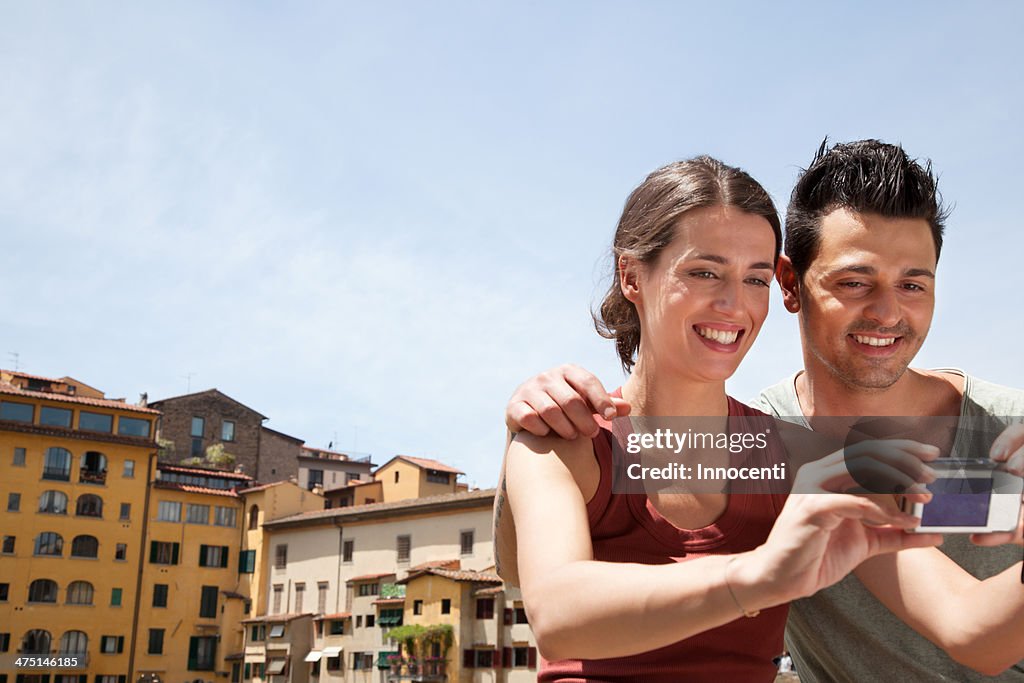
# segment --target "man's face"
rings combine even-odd
[[[807,369],[830,375],[847,386],[865,389],[883,389],[891,386],[901,377],[921,346],[929,329],[934,309],[935,274],[937,259],[929,224],[924,219],[896,219],[838,209],[823,218],[818,252],[803,278],[799,296],[801,329]]]

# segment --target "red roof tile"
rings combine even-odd
[[[347,582],[365,581],[370,580],[377,579],[390,576],[396,576],[395,572],[386,572],[388,573],[369,574],[353,577],[347,580]]]
[[[404,603],[405,598],[384,598],[376,600],[373,604],[397,604]]]
[[[55,393],[24,390],[6,382],[0,382],[0,394],[12,395],[45,400],[49,400],[66,403],[72,403],[154,415],[158,415],[160,411],[149,408],[110,399],[98,399],[66,395]]]
[[[21,371],[13,370],[0,369],[0,372],[6,373],[15,376],[30,379],[34,379],[46,381],[54,383],[66,383],[62,379],[40,376],[22,372]]]
[[[227,497],[238,498],[237,492],[232,489],[218,489],[196,486],[174,482],[158,481],[153,482],[154,487],[163,489],[178,490],[191,493],[195,493],[215,495]]]
[[[211,476],[228,479],[236,479],[242,482],[247,481],[252,481],[252,478],[244,474],[231,471],[212,468],[206,468],[177,465],[166,463],[157,463],[157,470],[181,473],[194,474],[202,476]]]
[[[405,584],[414,579],[422,575],[431,574],[457,581],[489,583],[503,583],[502,579],[496,574],[489,572],[480,572],[468,570],[452,570],[434,567],[412,572],[407,576],[396,583]]]
[[[341,619],[351,618],[351,613],[345,612],[347,613],[337,613],[320,615],[314,618],[316,620]]]
[[[391,460],[402,459],[421,468],[457,474],[464,474],[464,472],[436,460],[424,458],[402,455],[397,455]],[[382,469],[392,461],[389,461],[377,469]]]
[[[437,560],[425,562],[411,567],[409,571],[412,572],[424,569],[433,568],[456,569],[461,569],[461,561],[458,559],[449,559],[447,560]]]
[[[379,517],[388,516],[392,513],[416,514],[420,511],[434,511],[442,509],[451,509],[491,505],[497,489],[492,488],[483,490],[465,491],[389,502],[373,503],[304,512],[264,523],[266,528],[277,528],[329,522],[336,519],[350,519],[361,520],[369,517]]]

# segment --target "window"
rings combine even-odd
[[[141,437],[146,438],[150,436],[150,420],[125,417],[121,416],[118,421],[118,435]]]
[[[23,638],[20,650],[22,654],[49,654],[51,647],[51,635],[48,631],[40,629],[34,629],[27,632]]]
[[[426,480],[433,483],[446,484],[450,484],[450,474],[446,472],[440,472],[436,470],[428,470],[426,474]]]
[[[218,586],[202,586],[200,609],[199,616],[203,618],[215,618],[218,598]]]
[[[441,614],[451,614],[451,599],[447,598],[443,598],[441,602]]]
[[[379,583],[361,583],[358,588],[358,596],[370,596],[379,594]]]
[[[168,590],[169,586],[166,584],[155,584],[153,590],[152,607],[167,607]]]
[[[413,607],[413,611],[414,615],[422,615],[423,611],[423,600],[418,599],[414,600]]]
[[[256,550],[244,550],[240,552],[239,559],[239,573],[253,574],[255,570]]]
[[[8,500],[7,509],[8,512],[16,512],[20,511],[20,493],[11,492],[8,496]]]
[[[342,655],[338,653],[327,657],[327,663],[326,667],[329,672],[336,672],[342,670]]]
[[[269,633],[269,638],[283,638],[285,631],[285,625],[282,623],[277,623],[271,625]]]
[[[186,522],[190,524],[202,524],[204,525],[209,523],[209,505],[187,504],[186,509]]]
[[[120,503],[120,510],[119,519],[122,521],[129,521],[131,514],[131,503]]]
[[[374,664],[373,652],[355,652],[353,655],[353,670],[369,670],[373,668]]]
[[[67,589],[66,600],[66,604],[73,605],[93,605],[94,590],[92,584],[85,581],[75,581],[70,583]]]
[[[410,557],[411,541],[411,537],[408,535],[401,535],[397,537],[397,562],[408,562]]]
[[[527,646],[517,646],[512,648],[512,659],[511,666],[516,667],[536,667],[536,652],[535,648]]]
[[[321,469],[309,469],[307,477],[307,489],[312,490],[317,486],[323,487],[324,476],[324,471]]]
[[[171,542],[151,541],[150,556],[150,564],[161,564],[174,565],[178,564],[179,554],[179,543],[175,542]]]
[[[375,624],[375,614],[368,614],[365,618],[365,626],[368,628],[372,628]]]
[[[249,512],[248,527],[249,530],[254,530],[258,529],[259,525],[259,509],[257,505],[252,505]]]
[[[228,554],[229,548],[226,546],[220,546],[200,545],[199,566],[206,567],[227,567],[228,563]]]
[[[396,470],[394,474],[394,483],[398,483],[400,478],[400,472]]]
[[[98,496],[91,494],[80,495],[77,501],[76,508],[76,516],[101,518],[103,505],[102,499]]]
[[[14,452],[12,464],[14,466],[25,466],[26,462],[26,449],[22,447],[15,447]]]
[[[59,491],[49,490],[44,492],[40,495],[38,511],[41,513],[60,514],[66,514],[68,499],[64,493]]]
[[[191,420],[191,426],[190,435],[193,437],[202,438],[204,434],[205,424],[204,418],[194,416]]]
[[[363,619],[362,615],[357,615],[355,619],[355,627],[358,628],[362,628],[362,619]]]
[[[227,442],[231,442],[235,440],[235,423],[232,421],[224,420],[222,423],[221,440]]]
[[[468,649],[464,651],[463,664],[464,668],[493,668],[495,660],[495,651],[490,649],[482,649],[476,650]]]
[[[181,503],[173,501],[160,501],[158,505],[158,514],[157,519],[160,521],[177,522],[181,522]]]
[[[331,620],[329,630],[330,635],[344,635],[345,631],[344,626],[344,620]]]
[[[275,584],[273,587],[273,613],[277,614],[281,613],[283,593],[283,584]]]
[[[105,484],[107,469],[107,457],[101,453],[94,451],[89,451],[84,453],[80,460],[80,482],[92,484]]]
[[[135,468],[135,460],[125,460],[123,466],[123,472],[122,474],[123,478],[134,478]]]
[[[0,420],[30,423],[34,422],[34,407],[29,404],[5,401],[0,401]]]
[[[218,526],[229,527],[236,527],[236,509],[232,507],[216,506],[214,512],[214,524]]]
[[[149,629],[148,636],[148,654],[163,654],[164,638],[165,629]]]
[[[127,558],[127,544],[121,543],[116,544],[115,557],[114,559],[117,561],[125,561]]]
[[[514,624],[529,624],[528,619],[525,608],[521,604],[517,603],[514,609]]]
[[[108,414],[100,414],[82,410],[79,415],[79,429],[83,430],[106,433],[111,433],[113,430],[113,416]]]
[[[353,562],[354,546],[354,540],[345,540],[343,543],[342,561],[345,563],[349,563]]]
[[[9,597],[9,583],[0,583],[0,602],[6,602]]]
[[[16,537],[11,535],[6,535],[3,537],[2,554],[15,554]]]
[[[117,654],[123,652],[124,644],[124,636],[119,636],[105,635],[101,637],[100,652],[104,654]]]
[[[305,583],[300,582],[295,584],[295,594],[294,613],[302,613],[304,605]]]
[[[287,544],[277,544],[275,547],[275,558],[274,567],[277,569],[284,569],[287,565]]]
[[[30,584],[28,598],[28,602],[49,603],[56,603],[57,599],[58,588],[56,582],[48,579],[37,579]]]
[[[82,558],[98,558],[98,541],[95,536],[85,535],[75,536],[72,543],[71,556]]]
[[[274,659],[269,659],[266,664],[266,673],[268,676],[277,675],[282,676],[286,675],[287,659],[283,658],[278,658]]]
[[[44,460],[43,479],[63,481],[70,481],[71,459],[71,453],[65,449],[57,447],[51,447],[47,449]]]
[[[214,669],[217,636],[192,636],[190,640],[188,662],[188,670],[205,671],[209,671]]]
[[[121,587],[116,587],[111,589],[111,600],[110,605],[119,607],[122,603],[122,596],[123,592]]]
[[[67,631],[62,636],[60,641],[59,650],[60,654],[69,653],[86,653],[88,649],[88,638],[86,634],[80,631]]]
[[[465,530],[460,532],[460,547],[461,555],[473,555],[474,537],[474,530]]]
[[[43,532],[36,537],[35,543],[34,554],[44,556],[61,556],[63,548],[63,540],[61,536],[54,532]]]
[[[494,598],[478,598],[476,601],[476,619],[494,619]]]
[[[324,614],[326,611],[326,605],[328,588],[329,584],[325,582],[318,582],[318,601],[317,614]]]
[[[10,633],[0,633],[0,653],[7,652],[9,651],[10,643]]]
[[[42,406],[40,410],[40,417],[39,424],[42,425],[70,428],[72,420],[72,411],[69,409],[57,408],[49,406]]]

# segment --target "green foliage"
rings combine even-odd
[[[386,639],[390,639],[399,643],[401,647],[409,657],[415,657],[419,653],[426,653],[433,644],[439,644],[442,657],[446,657],[448,651],[454,643],[454,627],[449,624],[437,624],[425,626],[417,624],[407,624],[390,630],[384,634]]]
[[[391,583],[383,583],[380,588],[380,597],[383,599],[400,598],[404,598],[406,587],[405,585]]]
[[[225,451],[223,443],[218,443],[207,447],[205,454],[205,459],[208,463],[221,468],[232,466],[236,460],[235,456]]]
[[[175,444],[173,440],[161,438],[157,438],[158,450],[158,458],[161,460],[168,460],[173,459],[175,452]]]

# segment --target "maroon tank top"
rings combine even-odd
[[[695,530],[680,529],[660,515],[645,494],[617,494],[612,492],[612,435],[610,423],[601,421],[602,431],[592,442],[600,468],[599,488],[587,507],[595,560],[651,564],[683,562],[709,555],[738,553],[753,550],[765,541],[786,499],[783,494],[730,494],[725,512],[711,525]],[[726,681],[773,681],[777,670],[772,660],[783,652],[783,635],[788,608],[784,605],[764,610],[755,618],[740,617],[727,624],[664,647],[640,654],[606,659],[542,661],[538,681],[568,683],[641,681],[647,683],[722,683]],[[754,417],[764,414],[729,397],[729,416]]]

